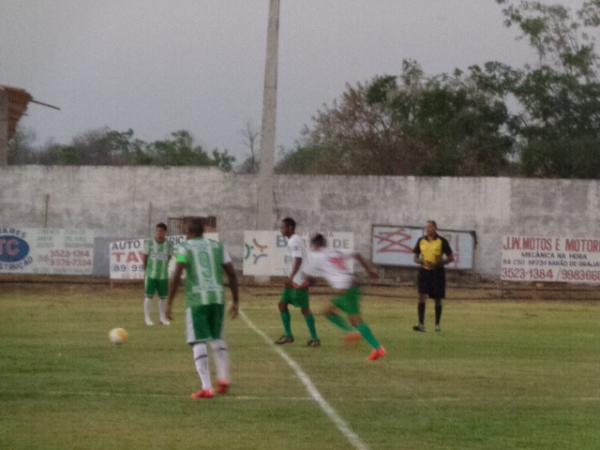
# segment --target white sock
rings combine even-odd
[[[205,343],[198,343],[193,346],[193,352],[196,370],[200,378],[203,390],[212,389],[212,385],[209,366],[208,354],[207,347]]]
[[[167,300],[164,300],[160,299],[159,302],[160,318],[161,322],[169,322],[168,318],[166,316]]]
[[[220,339],[209,342],[214,355],[216,364],[217,372],[217,380],[225,382],[230,382],[229,363],[229,358],[228,349],[226,344],[224,340]]]
[[[151,317],[151,298],[145,297],[144,300],[144,307],[145,321],[148,322],[152,322]]]

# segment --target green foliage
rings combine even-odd
[[[510,175],[520,171],[523,175],[543,177],[599,178],[596,161],[600,161],[600,61],[593,32],[600,26],[600,0],[587,0],[575,13],[563,5],[524,0],[495,0],[502,6],[506,26],[516,28],[537,54],[537,62],[520,67],[491,61],[449,74],[426,76],[418,62],[404,60],[402,73],[397,76],[385,75],[376,77],[368,83],[348,87],[339,100],[317,112],[310,127],[305,129],[302,141],[296,150],[287,154],[278,167],[285,172],[316,173],[446,175]]]
[[[499,98],[480,88],[470,75],[457,72],[452,76],[425,77],[418,63],[405,60],[400,77],[388,76],[377,77],[365,85],[349,86],[339,102],[318,112],[314,119],[312,129],[306,129],[303,145],[295,152],[288,154],[279,166],[280,171],[307,173],[329,173],[447,175],[497,175],[507,170],[512,146],[512,139],[503,128],[509,116],[506,107]]]
[[[16,137],[11,143],[11,152],[9,163],[13,164],[80,165],[146,165],[169,166],[215,166],[224,171],[231,171],[235,158],[229,154],[227,150],[221,151],[215,148],[209,155],[201,146],[194,143],[194,139],[189,131],[181,130],[172,133],[165,139],[148,143],[135,137],[132,129],[122,132],[106,128],[86,132],[75,137],[70,145],[65,145],[50,143],[40,149],[35,149],[32,144],[32,140],[23,131],[19,131]]]
[[[503,10],[507,26],[517,26],[537,52],[538,62],[537,66],[508,70],[498,67],[490,69],[490,74],[496,82],[505,79],[496,84],[497,92],[512,95],[518,102],[520,109],[507,123],[518,140],[523,174],[530,176],[574,178],[598,178],[597,161],[600,161],[600,79],[598,75],[599,61],[592,32],[600,25],[600,1],[586,1],[576,13],[561,5],[547,5],[534,1],[521,1],[517,6],[505,0],[496,1],[507,6]]]

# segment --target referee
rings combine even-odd
[[[425,231],[425,235],[418,239],[413,251],[415,263],[420,265],[417,282],[419,295],[418,312],[419,325],[414,326],[413,330],[419,332],[425,332],[425,319],[426,303],[427,297],[434,299],[435,303],[435,318],[436,324],[435,328],[436,332],[441,331],[440,323],[442,312],[442,301],[445,297],[445,273],[444,266],[454,261],[453,253],[447,240],[437,233],[437,225],[435,221],[430,220],[426,222]]]

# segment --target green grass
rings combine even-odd
[[[182,318],[182,298],[178,299],[175,321],[171,327],[144,328],[138,289],[122,288],[111,291],[105,287],[25,286],[1,285],[0,290],[0,449],[311,449],[349,449],[349,444],[316,404],[285,362],[239,319],[227,323],[227,338],[231,349],[233,385],[231,395],[197,403],[188,398],[198,386],[190,349],[185,345]],[[388,350],[389,358],[373,364],[365,361],[370,349],[363,342],[355,348],[342,347],[339,332],[319,317],[317,322],[323,343],[320,349],[303,348],[308,333],[299,313],[292,314],[297,343],[284,349],[300,364],[327,400],[371,449],[600,449],[600,304],[589,303],[464,301],[448,300],[445,312],[443,334],[415,334],[411,330],[416,313],[415,303],[370,295],[363,300],[364,316]],[[275,296],[261,294],[260,290],[243,290],[244,311],[253,322],[275,340],[281,333]],[[130,332],[130,343],[119,347],[108,343],[107,331],[120,325]],[[327,297],[313,297],[313,309],[321,309]]]

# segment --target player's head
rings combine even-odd
[[[425,234],[429,237],[435,237],[437,234],[437,225],[436,221],[432,220],[428,220],[426,223],[425,228]]]
[[[155,230],[155,239],[160,242],[164,241],[166,239],[167,229],[167,225],[161,222],[156,225]]]
[[[312,249],[316,251],[326,247],[327,243],[326,239],[322,234],[318,233],[311,238],[310,244]]]
[[[189,239],[191,238],[202,237],[204,232],[204,221],[200,218],[193,218],[188,221],[186,228],[187,238]]]
[[[285,217],[281,222],[280,231],[282,235],[289,238],[290,237],[295,234],[296,227],[296,223],[295,220],[290,217]]]

